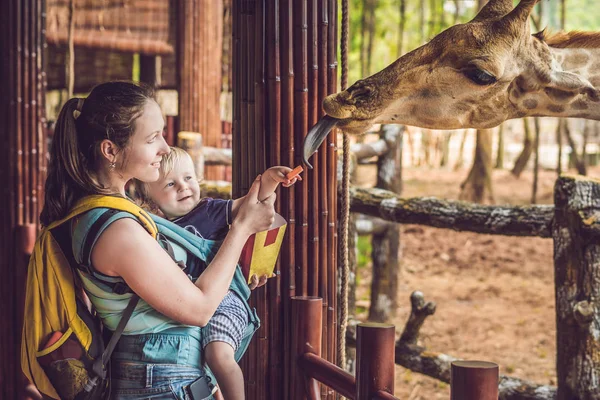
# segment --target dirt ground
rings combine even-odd
[[[465,359],[491,361],[499,364],[501,373],[533,381],[542,384],[555,384],[555,314],[552,240],[548,239],[498,236],[461,232],[415,225],[403,225],[401,237],[402,262],[399,289],[399,305],[393,322],[399,337],[410,312],[409,295],[416,290],[423,291],[426,300],[436,302],[437,312],[427,319],[421,331],[420,344],[430,350]],[[458,199],[460,183],[469,171],[465,170],[456,171],[416,168],[404,170],[404,197],[431,196]],[[395,395],[402,399],[413,400],[450,399],[449,385],[397,366]],[[496,204],[528,204],[531,197],[532,171],[525,171],[519,180],[506,171],[494,171],[493,180]],[[370,269],[368,265],[359,270],[359,287],[357,293],[358,319],[366,320],[369,299]],[[552,171],[541,171],[537,203],[552,203],[552,192],[556,174]],[[359,184],[368,185],[374,172],[372,167],[361,167]],[[591,176],[600,176],[600,168],[589,171]]]

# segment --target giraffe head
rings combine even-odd
[[[543,34],[531,35],[529,27],[529,17],[534,5],[540,0],[523,0],[513,9],[512,0],[490,0],[470,22],[448,28],[426,44],[401,57],[382,71],[358,81],[346,90],[326,97],[322,104],[327,115],[310,131],[305,140],[304,152],[305,160],[317,149],[333,126],[337,126],[349,133],[362,133],[375,123],[397,123],[434,129],[491,128],[508,119],[534,115],[547,115],[538,107],[549,102],[560,104],[571,102],[580,95],[589,96],[597,102],[598,92],[587,79],[570,72],[563,71],[560,64],[554,59],[550,49],[543,39]]]

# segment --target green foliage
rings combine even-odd
[[[360,269],[369,266],[371,263],[371,254],[372,250],[371,243],[371,235],[366,236],[358,236],[357,247],[358,254],[357,265],[358,269]]]
[[[406,18],[402,53],[410,51],[426,42],[438,33],[454,24],[456,4],[460,5],[456,23],[468,22],[476,13],[477,0],[405,0],[406,8],[405,12]],[[375,0],[375,26],[370,67],[366,76],[381,70],[395,61],[399,55],[398,46],[400,26],[400,0]],[[349,28],[348,81],[349,85],[362,78],[361,71],[361,47],[363,43],[362,16],[367,0],[349,0],[349,8],[350,21]],[[600,13],[595,12],[598,0],[566,0],[566,30],[600,30]],[[560,26],[561,0],[544,0],[541,5],[543,9],[542,27],[546,26],[555,32]],[[341,30],[341,10],[339,23]],[[540,5],[535,9],[538,14]],[[421,10],[425,12],[421,19]],[[421,26],[422,19],[426,25]]]

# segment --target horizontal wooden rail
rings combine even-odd
[[[327,360],[321,358],[321,347],[322,299],[316,297],[298,296],[292,298],[292,337],[291,346],[293,353],[292,375],[290,380],[291,400],[320,399],[319,381],[350,400],[397,399],[390,394],[394,392],[394,349],[395,327],[389,324],[364,323],[357,325],[357,365],[356,378]],[[389,395],[380,394],[386,391]]]
[[[554,216],[554,206],[550,205],[520,206],[504,206],[482,205],[472,203],[428,197],[402,198],[392,192],[380,189],[351,187],[350,192],[351,211],[382,218],[388,221],[409,224],[417,224],[456,230],[490,234],[514,236],[533,236],[547,238],[552,237],[552,224]]]
[[[308,378],[314,378],[337,392],[348,399],[354,399],[356,391],[356,378],[344,370],[314,354],[310,353],[306,353],[298,358],[298,364]]]
[[[204,158],[204,165],[211,165],[232,166],[232,150],[229,148],[219,148],[207,146],[203,146],[202,150]]]
[[[368,143],[356,143],[351,145],[350,151],[355,155],[356,159],[359,163],[363,160],[373,157],[377,157],[381,156],[385,154],[389,151],[388,145],[385,139],[380,139],[376,141]]]

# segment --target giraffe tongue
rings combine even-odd
[[[314,167],[307,160],[316,152],[331,130],[335,127],[339,120],[330,116],[325,115],[311,128],[304,140],[303,151],[303,159],[305,164],[311,169]]]

